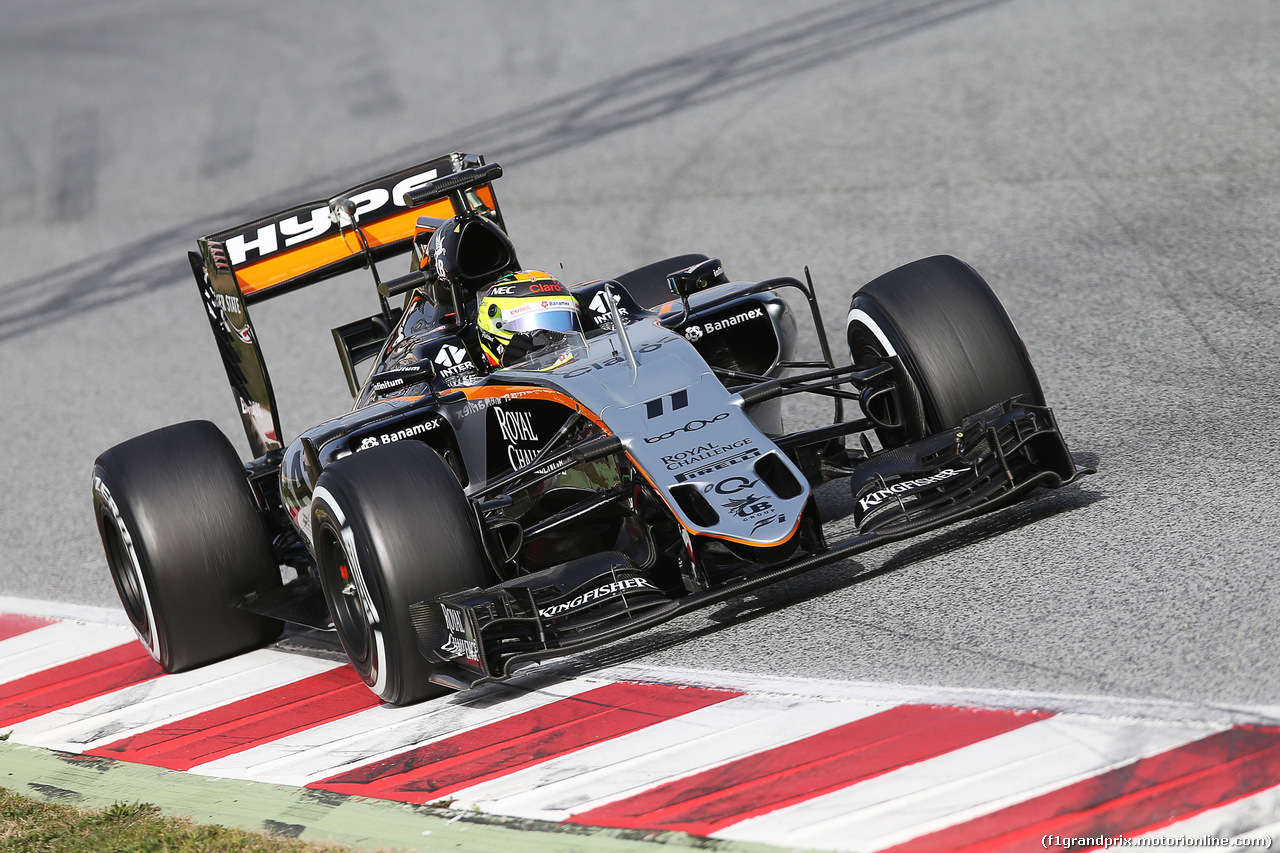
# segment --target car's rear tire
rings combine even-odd
[[[428,445],[408,440],[367,450],[333,463],[320,476],[312,500],[314,549],[320,581],[337,632],[353,666],[373,692],[388,703],[408,704],[445,692],[429,681],[434,666],[421,654],[410,618],[410,605],[447,592],[488,585],[489,571],[471,507],[450,467]]]
[[[886,361],[894,365],[898,391],[873,403],[884,408],[874,414],[881,420],[898,422],[896,426],[876,429],[882,445],[892,447],[961,425],[965,417],[1017,396],[1026,395],[1034,403],[1043,404],[1043,393],[1024,346],[1001,303],[981,276],[968,265],[951,256],[936,256],[909,263],[881,276],[854,293],[846,331],[853,365],[864,368]]]
[[[204,420],[169,426],[122,443],[98,456],[94,469],[94,509],[112,577],[128,617],[143,644],[168,673],[197,667],[263,644],[279,636],[284,623],[239,609],[235,604],[250,593],[262,593],[281,586],[280,570],[273,556],[264,523],[235,450],[215,425]]]

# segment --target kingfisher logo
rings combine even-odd
[[[969,473],[972,469],[956,469],[946,468],[929,477],[907,480],[892,484],[871,493],[859,500],[860,510],[866,512],[879,506],[888,500],[903,496],[922,488],[938,484],[959,475]]]
[[[630,591],[643,590],[655,592],[660,591],[651,582],[644,578],[637,577],[613,582],[589,591],[573,598],[568,601],[545,608],[539,609],[539,615],[543,618],[553,618],[564,613],[575,610],[592,603],[610,598]]]

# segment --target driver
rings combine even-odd
[[[526,270],[505,275],[480,295],[476,321],[481,348],[490,366],[509,366],[523,360],[532,351],[564,340],[566,331],[583,331],[578,301],[567,288],[547,272],[536,270]]]

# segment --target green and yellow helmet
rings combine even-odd
[[[501,365],[504,351],[516,333],[530,334],[538,330],[559,332],[582,331],[578,301],[567,288],[546,271],[528,270],[506,275],[481,295],[477,309],[478,335],[482,349],[491,366]]]

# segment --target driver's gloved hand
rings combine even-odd
[[[539,350],[553,345],[560,344],[567,340],[567,336],[563,333],[546,330],[535,330],[529,333],[519,332],[515,333],[505,348],[502,355],[502,366],[507,367],[527,359],[530,354]]]

